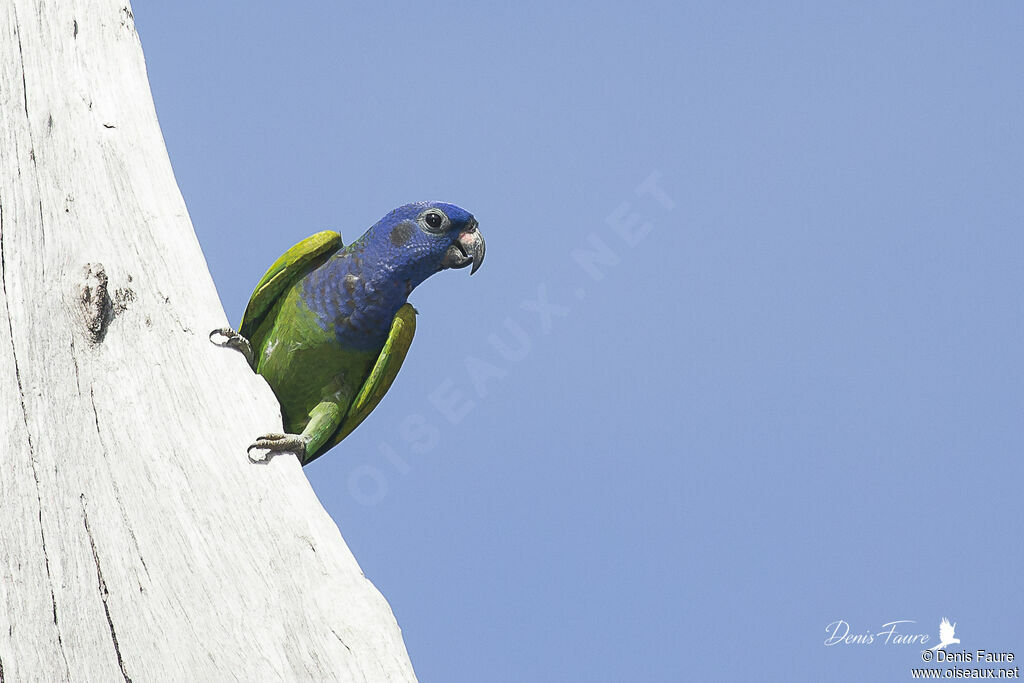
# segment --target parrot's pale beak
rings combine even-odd
[[[446,268],[456,269],[466,267],[472,262],[471,275],[477,271],[482,263],[485,253],[485,242],[480,232],[477,228],[477,223],[474,219],[465,230],[460,233],[455,243],[446,252],[442,264]]]

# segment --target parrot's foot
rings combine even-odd
[[[270,433],[259,437],[247,450],[250,461],[254,463],[266,463],[275,455],[285,452],[292,452],[298,456],[300,463],[305,459],[307,442],[303,435],[293,434]],[[254,454],[254,450],[267,451],[261,454]]]
[[[251,367],[254,367],[254,356],[250,342],[244,337],[230,327],[225,327],[212,330],[209,336],[209,340],[215,345],[234,349],[242,353]]]

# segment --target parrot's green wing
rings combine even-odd
[[[239,328],[239,333],[254,343],[252,336],[259,327],[278,299],[298,279],[316,265],[316,261],[323,259],[342,248],[342,236],[338,232],[327,230],[315,234],[293,246],[274,262],[257,285],[248,303]]]
[[[411,345],[415,332],[416,320],[416,309],[410,304],[406,303],[397,312],[392,322],[388,337],[369,375],[353,401],[339,428],[320,452],[325,452],[345,438],[350,433],[370,414],[390,388],[397,375]]]

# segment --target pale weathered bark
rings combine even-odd
[[[319,504],[294,457],[278,457],[265,466],[249,464],[245,449],[255,435],[281,428],[277,404],[263,380],[253,375],[240,355],[208,343],[207,331],[227,323],[171,170],[158,125],[131,11],[125,0],[3,0],[0,11],[0,680],[404,680],[415,679],[398,628],[386,602],[362,574],[336,527]]]

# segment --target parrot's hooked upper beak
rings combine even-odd
[[[455,243],[449,247],[442,261],[443,267],[456,269],[466,267],[472,262],[471,275],[477,271],[482,263],[485,253],[485,242],[478,228],[477,220],[473,219],[469,224],[459,235]]]

